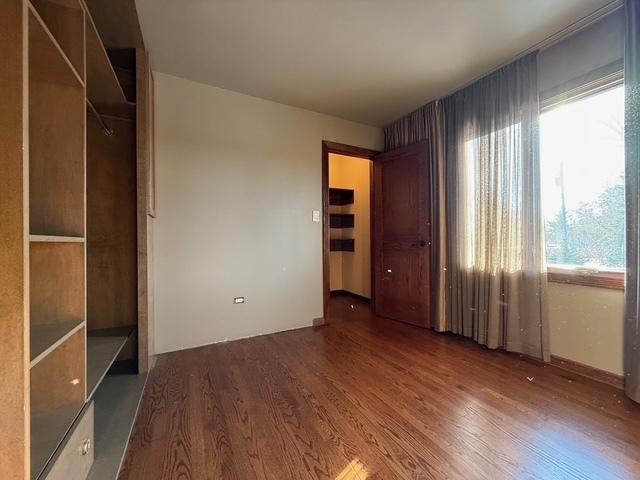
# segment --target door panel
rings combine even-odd
[[[415,234],[420,221],[418,204],[419,200],[419,190],[418,182],[411,180],[418,178],[419,174],[418,162],[399,158],[393,161],[387,161],[382,170],[382,189],[384,196],[384,201],[382,206],[384,230],[388,236],[392,233],[393,239],[406,238],[411,240]]]
[[[429,237],[428,152],[426,142],[422,142],[376,156],[374,160],[374,182],[375,210],[374,214],[376,287],[374,291],[376,315],[422,326],[431,327],[430,311],[429,258],[430,241]]]

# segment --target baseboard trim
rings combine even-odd
[[[204,343],[178,347],[170,350],[156,350],[155,356],[158,357],[163,355],[182,351],[208,347],[219,344],[243,340],[263,336],[289,332],[306,328],[310,328],[309,325],[304,325],[285,329],[268,332],[262,332],[246,336],[222,339]]]
[[[334,291],[330,291],[330,297],[345,296],[349,296],[351,297],[367,303],[370,303],[370,299],[366,297],[356,294],[346,290],[332,290]]]
[[[623,390],[624,388],[624,377],[593,367],[584,364],[560,357],[553,355],[551,357],[551,365],[570,372],[614,387]]]
[[[320,317],[319,318],[315,318],[312,320],[312,324],[314,328],[315,327],[326,325],[326,321],[324,317]]]

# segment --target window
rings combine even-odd
[[[542,203],[545,220],[546,258],[551,280],[621,288],[625,261],[624,137],[624,86],[615,86],[605,90],[543,111],[540,123],[541,153]]]
[[[523,161],[520,149],[522,141],[522,128],[520,123],[515,123],[492,132],[466,141],[463,166],[464,217],[466,226],[462,265],[469,269],[476,268],[495,274],[499,272],[514,272],[522,269],[523,257],[522,251],[516,238],[523,235],[519,222],[512,222],[506,218],[519,218],[518,210],[522,208],[522,190],[516,187],[514,180],[517,176]],[[512,241],[504,242],[490,232],[505,228],[512,233]],[[492,218],[492,208],[486,208],[487,203],[496,202],[498,210],[510,213],[502,217]],[[491,251],[499,251],[500,255],[493,255]]]

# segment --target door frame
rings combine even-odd
[[[322,145],[322,207],[323,239],[323,323],[328,325],[327,310],[330,294],[330,259],[329,194],[329,153],[337,154],[365,159],[370,161],[370,214],[371,268],[371,302],[374,307],[375,265],[375,246],[374,229],[375,207],[375,197],[373,175],[373,164],[374,158],[380,151],[323,140]]]

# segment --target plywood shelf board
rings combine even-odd
[[[87,52],[86,56],[87,60],[86,70],[87,82],[87,95],[92,103],[100,113],[107,113],[114,108],[114,106],[127,104],[127,99],[120,84],[115,71],[92,18],[88,10],[85,11],[86,27],[86,48]]]
[[[30,234],[40,235],[84,236],[84,181],[85,159],[85,90],[77,81],[69,81],[69,69],[64,65],[59,56],[51,47],[51,41],[41,31],[32,13],[29,24],[36,26],[30,30],[30,40],[40,44],[29,49],[29,211]],[[55,67],[62,64],[62,72]]]
[[[83,407],[84,403],[78,403],[36,413],[31,415],[31,478],[36,479],[44,469],[69,430]]]
[[[55,78],[70,86],[78,86],[84,88],[85,83],[74,66],[49,29],[38,12],[30,2],[29,5],[29,59],[30,67],[34,65],[46,65],[47,68],[38,69],[30,68],[30,73],[36,80],[46,82],[53,78]]]
[[[85,319],[85,249],[84,244],[74,242],[68,243],[52,242],[33,242],[29,244],[30,258],[30,326],[32,330],[40,325],[47,325],[72,321],[80,322]]]
[[[329,191],[329,204],[339,206],[353,204],[354,202],[354,189],[330,188]]]
[[[355,224],[355,215],[353,214],[334,213],[330,213],[330,228],[346,229],[350,228],[354,228]]]
[[[30,370],[30,386],[31,400],[30,404],[31,420],[31,470],[32,478],[36,478],[45,467],[83,407],[85,399],[85,364],[83,356],[85,348],[85,329],[80,328],[60,345]]]
[[[84,80],[85,65],[84,36],[84,10],[79,0],[30,0],[31,5],[36,10],[57,43],[80,77]]]
[[[109,369],[122,349],[134,328],[118,328],[93,331],[89,331],[87,335],[87,398],[91,398],[107,373]]]
[[[73,320],[55,323],[35,325],[30,329],[30,368],[32,368],[79,330],[84,326],[84,321]]]
[[[82,243],[85,241],[84,237],[66,236],[42,235],[30,235],[29,238],[30,242],[58,243]]]
[[[105,378],[96,392],[94,397],[95,413],[95,456],[93,466],[86,480],[112,480],[117,478],[124,458],[131,433],[139,408],[147,379],[147,374],[133,375],[117,375],[109,374]]]
[[[355,249],[355,244],[354,239],[330,239],[330,251],[340,251],[353,252]]]

